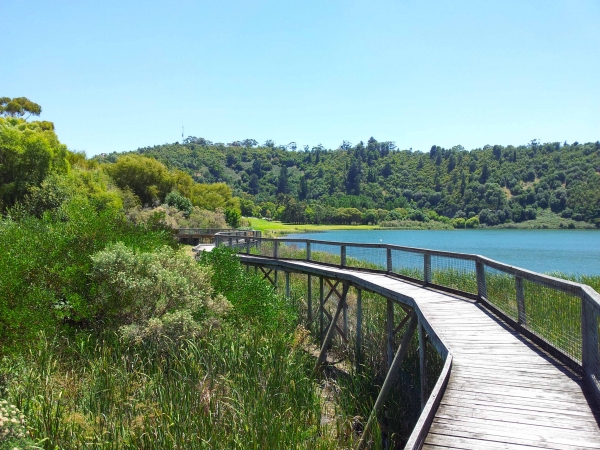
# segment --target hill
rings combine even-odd
[[[536,139],[525,145],[513,146],[488,145],[468,151],[461,146],[446,148],[433,145],[428,153],[399,149],[391,142],[379,142],[373,138],[353,146],[345,141],[338,149],[328,150],[321,146],[297,151],[294,143],[287,146],[275,146],[271,140],[260,146],[252,139],[225,145],[213,143],[202,138],[188,137],[184,142],[141,148],[133,152],[159,160],[169,167],[187,172],[197,181],[203,183],[226,182],[241,199],[242,214],[271,217],[294,223],[390,223],[409,220],[453,222],[455,226],[463,226],[469,218],[473,227],[478,222],[492,226],[512,222],[517,223],[536,218],[538,211],[547,211],[578,221],[600,224],[600,142],[580,144],[540,143]],[[114,153],[99,158],[105,162],[114,162],[121,155]]]

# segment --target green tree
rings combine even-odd
[[[139,197],[143,204],[149,205],[163,200],[166,195],[172,190],[175,184],[173,177],[165,165],[152,158],[132,154],[130,155],[122,156],[113,164],[105,166],[106,171],[121,189],[129,188]]]
[[[234,208],[227,208],[224,213],[226,222],[229,226],[233,228],[237,228],[240,226],[241,218],[241,212]]]
[[[165,198],[165,202],[170,206],[174,206],[180,211],[184,212],[186,218],[190,216],[193,208],[192,202],[187,198],[183,196],[177,191],[173,191],[167,194]]]
[[[40,105],[31,101],[25,97],[12,98],[6,97],[0,97],[0,116],[23,117],[26,113],[28,116],[24,119],[26,119],[33,115],[38,117],[41,113],[42,109]]]
[[[45,178],[51,173],[68,173],[70,166],[67,160],[68,151],[65,145],[61,144],[53,130],[41,122],[27,122],[23,119],[9,117],[5,119],[0,117],[0,211],[23,199],[32,187],[39,187]]]

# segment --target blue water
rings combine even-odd
[[[579,275],[600,275],[600,230],[521,230],[495,229],[493,230],[365,230],[331,231],[288,235],[288,237],[347,242],[370,243],[381,243],[466,253],[479,254],[504,263],[543,273],[556,272]]]

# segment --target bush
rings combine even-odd
[[[91,255],[103,249],[111,242],[122,241],[128,248],[140,251],[148,251],[167,244],[176,245],[171,233],[161,230],[154,230],[146,226],[137,226],[126,220],[124,216],[112,210],[98,211],[87,199],[73,198],[59,207],[56,214],[44,214],[42,218],[26,216],[19,220],[5,220],[0,223],[0,313],[0,353],[8,352],[19,347],[19,343],[34,339],[38,331],[44,330],[50,333],[65,327],[95,327],[92,303],[97,294],[97,287],[89,278],[92,264]]]
[[[479,222],[479,218],[477,217],[473,217],[467,220],[466,220],[465,224],[466,228],[478,228],[480,224]]]
[[[241,214],[237,209],[231,208],[227,208],[225,211],[225,220],[228,225],[233,228],[237,228],[240,226],[241,220]]]
[[[452,220],[452,225],[453,223],[454,228],[465,228],[466,224],[466,222],[464,218],[456,218]]]
[[[232,318],[240,320],[254,319],[262,326],[269,328],[283,326],[290,323],[294,314],[285,300],[278,296],[272,286],[258,276],[242,270],[240,261],[234,250],[224,247],[214,248],[211,252],[202,252],[199,256],[200,263],[205,266],[210,266],[214,267],[212,282],[216,292],[224,295],[233,305]]]
[[[165,198],[165,203],[176,208],[184,213],[186,218],[190,216],[193,208],[192,203],[189,199],[183,196],[177,191],[171,191]]]
[[[199,265],[182,250],[176,251],[166,246],[151,252],[136,252],[119,242],[111,245],[92,256],[92,267],[90,278],[96,287],[96,294],[93,300],[93,306],[96,317],[121,328],[121,333],[127,340],[140,342],[148,338],[154,341],[159,341],[164,338],[175,339],[182,337],[188,338],[195,337],[201,330],[200,323],[207,315],[206,308],[212,304],[213,289],[210,283],[212,271]],[[224,299],[218,298],[218,303],[223,303]]]

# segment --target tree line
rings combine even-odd
[[[534,219],[539,211],[549,211],[562,217],[600,225],[600,142],[542,143],[536,140],[517,146],[488,145],[470,151],[459,145],[449,148],[433,145],[428,152],[399,149],[393,142],[380,142],[372,137],[354,145],[345,141],[336,149],[325,149],[322,145],[298,150],[294,142],[284,146],[268,141],[261,145],[251,138],[226,144],[214,143],[202,138],[189,137],[184,142],[141,148],[131,153],[155,158],[170,168],[187,172],[197,182],[205,183],[224,182],[233,189],[233,195],[241,198],[241,208],[244,215],[263,216],[296,223],[377,223],[404,220],[451,222],[460,226],[475,218],[481,223],[491,225]],[[101,161],[116,161],[121,155],[112,154],[104,156]]]

